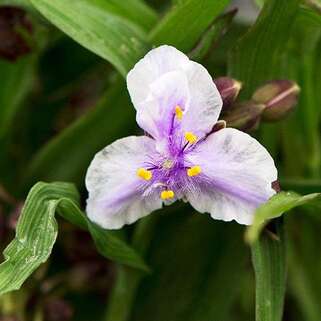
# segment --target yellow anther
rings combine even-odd
[[[165,200],[173,198],[175,195],[174,191],[170,190],[165,190],[163,191],[162,191],[160,196],[162,200]]]
[[[180,106],[178,104],[175,108],[175,112],[177,119],[181,120],[183,116],[183,112]]]
[[[201,167],[197,165],[198,166],[194,166],[188,169],[187,170],[187,175],[191,177],[194,176],[195,176],[201,173]]]
[[[185,138],[188,142],[192,144],[196,142],[197,140],[197,136],[195,135],[191,132],[185,132]]]
[[[145,180],[150,180],[152,177],[152,172],[143,168],[139,168],[137,171],[137,175],[141,178]]]

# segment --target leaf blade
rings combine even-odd
[[[153,30],[150,35],[151,42],[156,45],[167,44],[172,45],[183,51],[187,51],[191,50],[202,34],[210,25],[217,16],[222,12],[224,8],[229,2],[229,0],[219,0],[215,1],[207,0],[186,0],[188,1],[183,1],[174,6]]]
[[[321,200],[321,193],[314,193],[302,196],[293,192],[280,192],[272,197],[269,201],[258,208],[255,214],[253,224],[247,228],[245,238],[250,243],[254,243],[258,238],[260,233],[269,220],[280,216],[284,213],[296,207],[311,203],[317,200]]]
[[[244,36],[239,39],[235,46],[229,54],[228,65],[229,63],[229,72],[231,76],[242,81],[245,85],[243,92],[245,96],[249,96],[255,87],[270,79],[278,74],[281,61],[281,57],[291,34],[292,27],[294,23],[299,4],[298,0],[283,1],[271,0],[266,2],[261,13],[255,23]]]
[[[35,8],[57,27],[85,47],[108,61],[115,66],[118,71],[124,76],[149,47],[144,39],[145,33],[143,29],[138,25],[127,19],[123,16],[119,16],[119,8],[116,3],[116,12],[114,7],[105,6],[103,1],[96,1],[92,2],[87,0],[70,1],[58,0],[30,0]]]
[[[282,317],[286,283],[286,250],[285,246],[283,226],[278,221],[276,228],[277,239],[273,238],[265,232],[256,243],[251,247],[253,267],[254,266],[256,285],[256,321],[281,321]]]
[[[50,255],[57,237],[58,229],[55,214],[57,210],[66,219],[80,226],[89,230],[99,251],[102,255],[115,261],[145,271],[149,270],[145,264],[132,248],[131,248],[114,233],[104,230],[90,222],[88,218],[81,211],[78,206],[79,199],[79,195],[73,184],[60,182],[52,183],[46,183],[40,182],[35,185],[29,193],[17,225],[15,238],[8,246],[4,252],[5,261],[0,265],[0,294],[19,289],[28,277],[43,263],[47,260]]]

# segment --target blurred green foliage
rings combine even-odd
[[[20,290],[3,295],[0,299],[0,320],[52,320],[52,311],[59,311],[58,320],[155,321],[243,321],[247,320],[268,321],[288,321],[319,321],[321,316],[320,199],[321,183],[321,15],[319,1],[279,0],[251,1],[260,14],[243,22],[229,7],[231,0],[124,0],[0,0],[0,10],[10,4],[22,8],[31,30],[24,26],[4,32],[4,24],[0,21],[0,242],[2,249],[10,244],[5,253],[7,261],[0,266],[0,293],[16,289],[36,270]],[[296,81],[301,89],[298,105],[289,117],[277,123],[263,123],[253,134],[272,154],[279,170],[281,188],[295,193],[281,193],[258,211],[258,219],[246,234],[254,243],[250,246],[244,239],[245,228],[236,224],[214,221],[206,215],[196,214],[188,205],[176,204],[114,234],[90,224],[81,211],[85,199],[84,176],[89,163],[96,152],[118,138],[139,132],[124,80],[126,73],[149,49],[160,44],[172,44],[203,64],[216,77],[229,75],[243,83],[240,100],[248,100],[257,87],[270,80],[281,78]],[[1,53],[18,46],[6,47],[16,32],[32,49],[9,62]],[[71,223],[58,219],[59,231],[57,244],[48,260],[57,237],[56,211]],[[29,195],[14,235],[17,217],[30,189]],[[80,228],[89,230],[94,242],[83,234],[78,235]],[[40,183],[31,189],[35,183],[43,180],[52,184]],[[141,272],[147,267],[151,269],[151,273]],[[239,0],[240,11],[246,7]],[[280,215],[291,210],[290,214]],[[51,183],[61,181],[70,183]]]

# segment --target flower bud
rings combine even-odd
[[[239,129],[245,131],[250,131],[256,129],[260,121],[261,115],[265,108],[264,104],[258,104],[252,101],[248,101],[236,105],[232,107],[223,117],[227,124],[227,127],[231,127]]]
[[[236,99],[239,93],[242,86],[242,84],[238,81],[234,79],[227,77],[222,77],[215,79],[214,82],[222,98],[223,102],[223,108],[229,107]]]
[[[213,127],[211,133],[213,133],[225,128],[226,128],[226,121],[224,120],[219,120]]]
[[[264,104],[266,107],[262,115],[263,120],[268,121],[277,121],[287,116],[292,110],[297,103],[298,95],[300,88],[295,82],[287,80],[276,80],[267,83],[256,90],[251,98],[257,103]]]
[[[281,190],[280,184],[278,180],[277,180],[273,182],[272,183],[272,187],[278,194]]]

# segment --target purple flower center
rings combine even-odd
[[[159,189],[160,193],[160,197],[164,200],[174,198],[176,195],[179,199],[184,196],[184,191],[192,177],[201,173],[201,168],[196,164],[187,164],[185,160],[185,155],[193,149],[198,142],[197,136],[192,132],[183,132],[182,129],[181,123],[183,116],[183,111],[179,105],[176,105],[173,109],[169,116],[169,125],[167,128],[163,128],[163,134],[166,138],[166,146],[164,150],[167,152],[157,154],[157,159],[154,158],[144,164],[144,168],[138,168],[137,175],[143,179],[151,182],[152,189]]]

